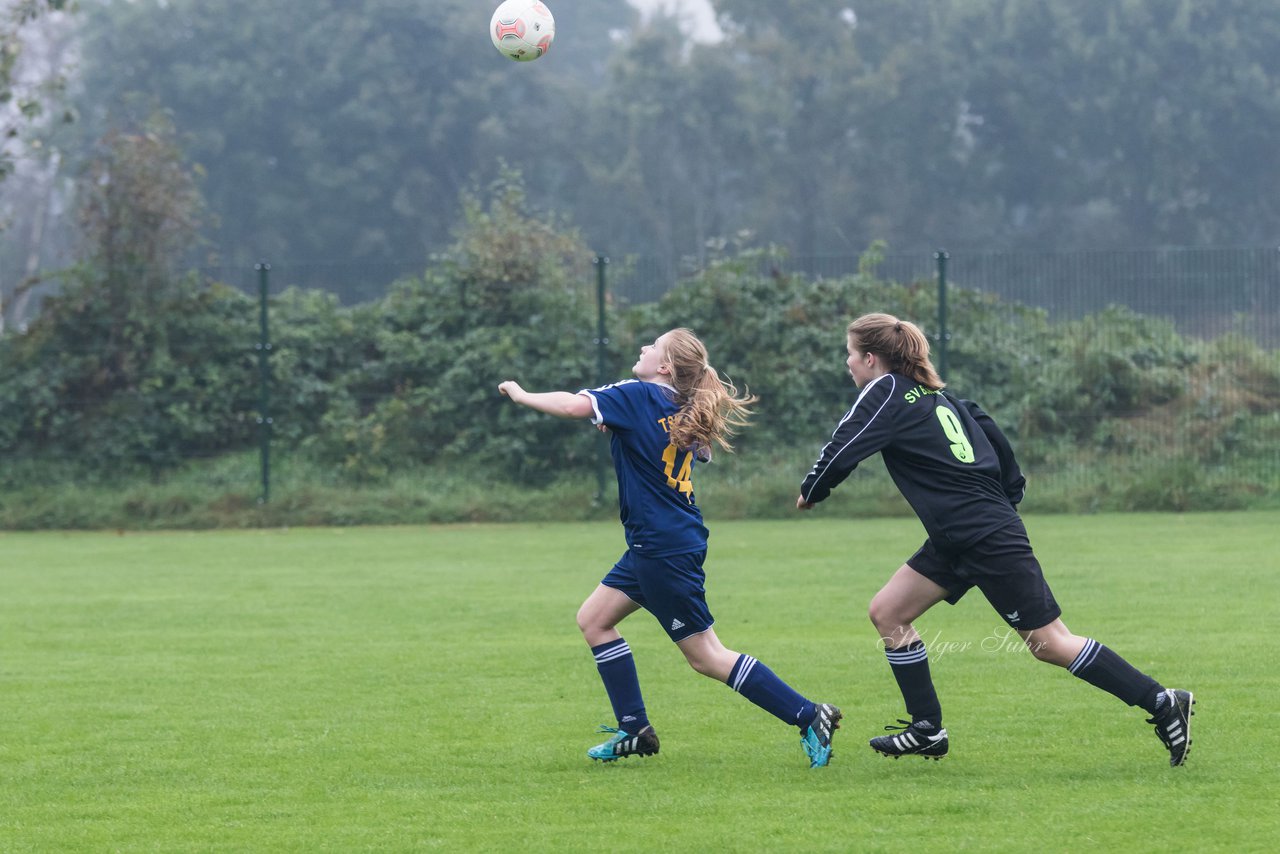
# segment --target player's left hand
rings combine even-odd
[[[798,496],[796,502],[796,507],[798,510],[805,511],[811,510],[815,505],[815,503],[805,501],[804,496]]]

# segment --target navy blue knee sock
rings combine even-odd
[[[778,677],[767,666],[750,656],[741,654],[732,669],[726,684],[734,690],[785,723],[803,728],[811,723],[816,714],[815,704],[796,692]]]
[[[623,638],[618,639],[591,648],[599,672],[612,706],[619,728],[634,735],[649,724],[641,692],[634,660],[629,646]]]

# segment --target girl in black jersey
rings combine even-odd
[[[929,538],[872,599],[868,615],[880,634],[911,719],[885,728],[896,733],[871,739],[870,747],[887,756],[918,755],[940,760],[950,745],[929,670],[927,649],[911,622],[942,600],[953,604],[975,585],[1040,660],[1066,668],[1074,675],[1148,712],[1173,766],[1183,765],[1190,748],[1189,720],[1195,700],[1189,691],[1165,688],[1095,640],[1073,634],[1060,619],[1061,611],[1047,584],[1016,509],[1026,485],[1008,441],[993,420],[975,404],[949,395],[930,361],[928,340],[915,325],[885,314],[867,314],[847,326],[848,371],[861,392],[841,421],[802,485],[796,508],[807,511],[823,499],[865,459],[879,451],[893,480],[924,525]]]

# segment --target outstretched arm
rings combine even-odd
[[[868,385],[861,391],[853,406],[836,427],[831,439],[824,447],[815,465],[803,481],[796,505],[799,510],[808,510],[828,497],[831,491],[848,477],[860,462],[880,450],[892,439],[894,418],[892,406],[897,398],[896,392],[897,382],[893,375],[884,375]]]
[[[524,390],[517,381],[505,381],[498,386],[499,392],[518,404],[526,406],[537,411],[563,418],[590,418],[595,415],[591,401],[586,395],[560,391],[534,393]]]

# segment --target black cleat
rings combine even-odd
[[[1165,694],[1167,699],[1158,712],[1146,721],[1155,726],[1155,733],[1170,753],[1170,765],[1176,767],[1184,764],[1189,754],[1191,745],[1190,728],[1190,717],[1195,714],[1193,708],[1195,701],[1192,692],[1179,689],[1166,689]]]
[[[882,736],[870,739],[869,744],[877,753],[897,759],[905,755],[916,755],[931,759],[939,760],[948,754],[949,742],[947,729],[939,729],[926,722],[923,726],[899,719],[901,726],[889,725],[884,728],[889,731],[900,731],[900,734]]]
[[[633,736],[624,730],[602,725],[598,731],[614,733],[610,739],[589,749],[587,753],[590,758],[601,761],[608,762],[632,755],[647,756],[657,754],[659,750],[659,740],[652,726],[647,725]]]

